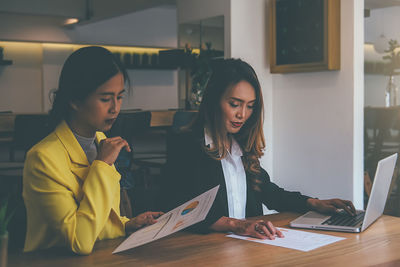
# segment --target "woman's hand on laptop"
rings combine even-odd
[[[313,198],[310,198],[307,200],[307,204],[310,209],[322,213],[339,213],[344,210],[344,211],[353,216],[357,215],[356,214],[356,211],[354,206],[352,202],[351,201],[339,199],[335,198],[336,199],[321,200]]]

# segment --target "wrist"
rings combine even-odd
[[[134,232],[136,229],[136,217],[133,218],[129,220],[129,221],[125,223],[125,232]]]
[[[112,166],[113,163],[108,162],[106,159],[99,158],[95,158],[95,160],[98,160],[103,162],[111,166]]]
[[[316,198],[308,198],[306,202],[307,204],[307,208],[312,209],[314,209],[316,205],[316,202],[319,200]]]
[[[209,227],[215,231],[224,232],[235,232],[235,231],[237,228],[237,221],[240,221],[236,219],[223,216],[216,222],[211,226]]]
[[[240,220],[233,218],[229,218],[228,216],[227,221],[227,231],[231,232],[235,232],[237,231]]]

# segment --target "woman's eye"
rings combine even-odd
[[[235,108],[239,106],[239,105],[232,102],[228,103],[230,104],[230,106]]]
[[[103,102],[108,102],[111,100],[108,98],[101,98],[100,100]]]
[[[247,107],[250,109],[254,109],[255,107],[255,105],[252,105]]]
[[[118,96],[117,99],[119,100],[123,99],[123,96]]]

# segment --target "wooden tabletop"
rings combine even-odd
[[[28,253],[18,253],[9,255],[9,266],[148,266],[268,266],[351,266],[400,266],[400,217],[383,216],[361,234],[317,231],[312,232],[344,237],[347,239],[311,251],[305,252],[230,238],[223,233],[214,233],[202,235],[180,232],[165,238],[128,251],[113,255],[112,251],[121,243],[123,239],[100,241],[96,243],[93,253],[88,256],[79,256],[70,254],[64,249],[55,249],[44,251]],[[265,218],[272,221],[276,226],[287,227],[289,222],[300,214],[288,213],[282,213],[266,216]]]

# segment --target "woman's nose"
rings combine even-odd
[[[236,113],[237,118],[241,119],[245,117],[245,110],[246,109],[242,108]]]
[[[121,104],[119,102],[117,99],[113,99],[111,102],[110,113],[114,114],[115,113],[119,113]]]

